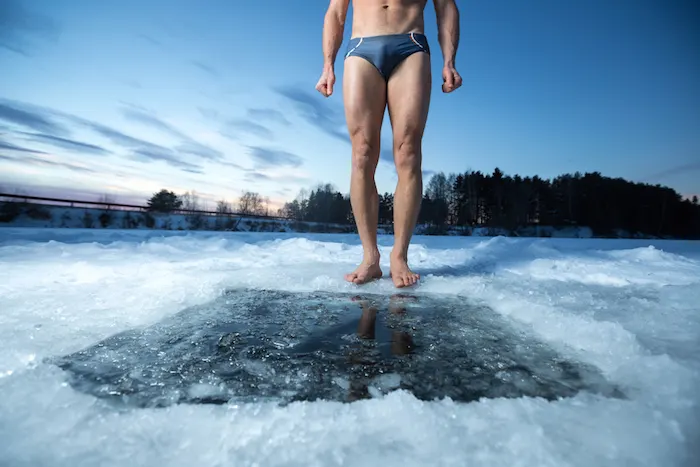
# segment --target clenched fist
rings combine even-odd
[[[333,91],[333,87],[335,83],[335,76],[334,71],[332,67],[324,67],[323,72],[315,88],[319,92],[326,97],[329,97]]]
[[[462,85],[462,78],[453,65],[445,65],[443,69],[442,75],[443,79],[442,89],[444,93],[448,93],[453,91],[458,88]]]

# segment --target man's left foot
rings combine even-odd
[[[394,285],[398,288],[406,287],[414,285],[420,278],[419,274],[412,272],[409,267],[406,260],[402,258],[392,256],[390,260],[390,277],[392,278]]]

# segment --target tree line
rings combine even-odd
[[[623,179],[603,176],[599,172],[566,174],[550,179],[506,175],[497,167],[491,174],[468,170],[463,173],[437,173],[430,178],[424,190],[418,222],[431,227],[434,233],[445,232],[450,226],[463,227],[490,227],[504,229],[512,233],[520,227],[537,226],[567,227],[572,226],[589,227],[596,236],[615,236],[617,230],[661,237],[700,238],[700,209],[697,196],[688,201],[674,190],[665,186],[631,182]],[[353,223],[353,217],[349,196],[342,194],[327,184],[310,191],[303,190],[296,199],[285,204],[280,211],[281,216],[299,220],[340,223]],[[393,193],[384,193],[379,196],[379,224],[393,225]]]
[[[631,182],[623,179],[603,176],[599,172],[566,174],[550,179],[506,175],[497,167],[491,174],[468,170],[463,173],[436,173],[426,182],[418,222],[429,227],[431,233],[444,233],[451,227],[491,227],[515,233],[518,228],[534,226],[568,227],[577,226],[590,228],[596,236],[616,236],[618,230],[660,237],[700,238],[700,208],[697,197],[687,200],[674,190],[665,186]],[[330,184],[321,184],[310,190],[302,189],[295,199],[286,203],[274,215],[298,221],[353,225],[354,221],[349,195],[339,192]],[[245,192],[235,206],[223,200],[217,203],[216,212],[220,214],[233,214],[270,216],[269,200],[254,192]],[[162,189],[148,201],[149,209],[156,211],[193,210],[199,206],[195,194],[190,192],[180,196]],[[393,193],[379,194],[379,225],[391,226],[393,222]]]
[[[181,212],[191,213],[199,211],[206,211],[205,206],[195,191],[188,191],[183,194],[179,195],[170,190],[162,189],[153,195],[147,202],[147,209],[152,212],[165,213]],[[258,193],[249,191],[242,194],[236,203],[232,203],[225,200],[218,200],[214,213],[224,215],[235,214],[259,216],[272,216],[270,209],[270,201],[268,197],[263,197]]]
[[[668,187],[632,182],[623,179],[603,176],[598,172],[566,174],[547,180],[536,177],[507,176],[497,167],[491,175],[473,171],[447,176],[439,174],[432,178],[423,200],[428,207],[424,219],[437,225],[445,224],[500,227],[512,230],[520,226],[536,225],[557,226],[589,226],[597,236],[612,236],[618,230],[662,237],[667,236],[687,238],[700,237],[700,207],[696,196],[691,200],[684,200],[680,194]]]

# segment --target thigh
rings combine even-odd
[[[353,145],[366,144],[378,151],[382,121],[386,107],[386,83],[374,66],[365,59],[357,56],[350,56],[344,61],[343,96],[345,113],[349,134]]]
[[[431,96],[431,82],[430,55],[424,52],[416,52],[405,59],[396,69],[389,80],[387,95],[389,115],[394,137],[394,144],[405,142],[417,143],[421,140],[425,129]]]

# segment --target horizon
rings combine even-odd
[[[53,197],[112,197],[144,203],[158,190],[193,191],[213,205],[219,200],[235,201],[248,190],[269,198],[275,209],[294,199],[301,190],[328,183],[341,193],[349,193],[350,151],[342,103],[342,60],[350,33],[351,8],[335,67],[337,79],[332,97],[325,99],[313,89],[322,67],[321,36],[327,1],[309,0],[302,6],[282,6],[270,0],[247,5],[245,10],[218,0],[201,9],[193,2],[86,1],[46,4],[37,0],[6,0],[0,7],[0,62],[5,70],[0,93],[0,186]],[[694,23],[700,8],[688,0],[660,4],[651,0],[606,2],[597,0],[578,5],[539,0],[533,5],[459,2],[461,35],[456,64],[465,81],[462,88],[448,95],[440,91],[442,63],[434,11],[430,0],[425,9],[426,34],[431,47],[433,79],[431,107],[423,145],[425,186],[431,174],[502,170],[506,175],[550,179],[566,173],[600,172],[603,176],[670,187],[687,199],[700,194],[700,78],[700,57],[692,52],[700,37]],[[385,114],[377,182],[379,193],[393,193],[396,180],[391,153],[391,128]]]

